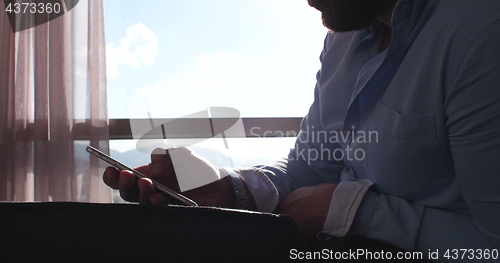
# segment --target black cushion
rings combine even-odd
[[[271,214],[212,208],[118,204],[54,203],[0,203],[0,242],[2,262],[281,262],[290,260],[290,248],[305,252],[306,248],[297,225],[290,217]]]

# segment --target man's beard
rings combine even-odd
[[[389,9],[399,0],[318,0],[314,7],[322,12],[322,18],[324,26],[335,32],[344,32],[361,30],[371,25],[381,16],[389,12],[393,11]]]

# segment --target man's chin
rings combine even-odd
[[[346,23],[340,23],[333,21],[330,20],[323,17],[323,24],[329,31],[341,33],[347,32],[358,31],[362,30],[372,25],[375,21],[376,20],[370,21],[365,21],[364,23],[360,23],[358,20],[356,23],[344,22]]]
[[[382,15],[387,12],[390,12],[393,7],[398,0],[317,0],[314,7],[322,12],[323,25],[334,32],[346,32],[362,30],[370,26]]]

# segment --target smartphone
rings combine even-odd
[[[182,195],[163,185],[159,183],[154,180],[150,179],[154,186],[157,191],[166,195],[170,200],[171,204],[176,204],[190,206],[199,206],[194,201]],[[141,173],[123,164],[106,154],[91,146],[88,146],[86,149],[89,153],[107,163],[116,168],[120,170],[124,170],[131,171],[138,178],[149,178]]]

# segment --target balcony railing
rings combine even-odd
[[[215,122],[219,125],[231,127],[237,120],[232,118],[221,118],[205,119],[188,118],[184,119],[109,119],[109,134],[110,140],[129,140],[134,139],[131,124],[146,127],[154,127],[153,123],[169,123],[168,128],[163,128],[163,132],[150,134],[142,138],[153,139],[181,139],[204,138],[210,138],[214,136],[212,127],[212,132],[207,132],[207,119],[210,123]],[[300,130],[300,125],[302,118],[241,118],[245,133],[236,134],[226,134],[227,138],[235,137],[246,138],[279,137],[295,137]],[[81,122],[74,125],[72,132],[75,140],[86,140],[89,138],[88,133],[89,124],[85,122]]]

